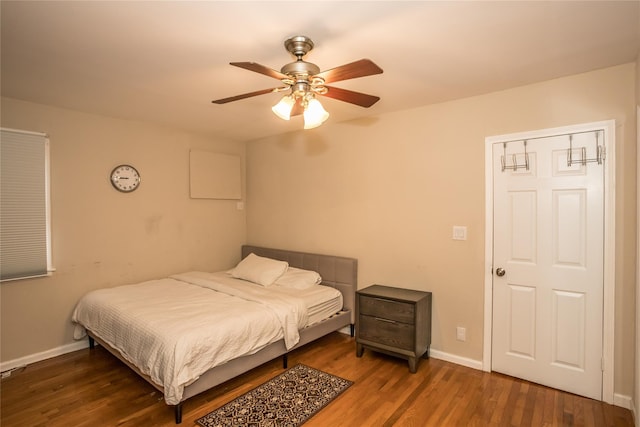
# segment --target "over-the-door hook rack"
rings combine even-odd
[[[517,154],[512,154],[512,164],[510,165],[507,164],[507,160],[506,147],[507,143],[505,141],[503,144],[503,153],[504,153],[501,157],[502,171],[503,173],[506,169],[516,171],[520,168],[525,168],[528,172],[529,168],[529,157],[527,151],[527,141],[525,140],[523,141],[524,147],[524,164],[518,164],[517,158]]]
[[[605,155],[605,151],[604,147],[599,144],[599,130],[595,131],[596,158],[587,158],[586,147],[580,147],[580,159],[573,159],[572,134],[569,135],[569,147],[567,151],[567,166],[570,167],[576,164],[585,165],[588,163],[596,163],[602,165]]]

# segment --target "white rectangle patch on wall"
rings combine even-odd
[[[241,188],[241,158],[237,155],[229,155],[204,151],[190,150],[190,197],[197,199],[217,199],[238,200],[242,199]]]

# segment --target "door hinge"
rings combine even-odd
[[[601,371],[604,372],[605,370],[605,362],[604,358],[601,358]]]

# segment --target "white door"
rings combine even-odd
[[[604,228],[604,166],[597,163],[597,142],[602,145],[603,131],[493,144],[493,213],[493,291],[492,370],[595,399],[602,400],[602,376]],[[573,163],[568,165],[570,143]]]

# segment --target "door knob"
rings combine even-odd
[[[497,268],[496,271],[497,276],[501,277],[505,275],[506,271],[502,268]]]

